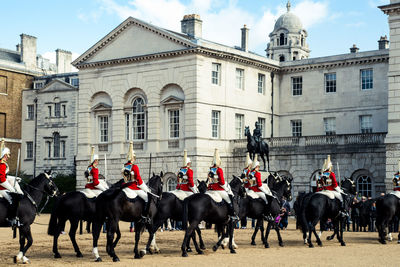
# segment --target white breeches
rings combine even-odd
[[[11,204],[12,204],[12,200],[10,195],[8,194],[8,190],[0,190],[0,195],[4,198]]]
[[[341,194],[342,193],[340,193],[336,191],[329,191],[332,192],[334,194],[335,198],[339,199],[342,203],[343,202],[343,198]]]
[[[17,193],[22,195],[24,194],[21,189],[19,184],[17,180],[16,182],[15,179],[17,177],[11,176],[7,176],[7,180],[11,185],[12,186],[14,187]]]
[[[265,201],[265,203],[269,204],[268,203],[267,198],[266,199],[266,194],[263,192],[253,192],[255,193],[261,198]]]
[[[105,191],[109,188],[108,187],[107,183],[103,180],[99,180],[99,184],[95,186],[95,190],[96,189],[103,191]]]
[[[136,194],[146,202],[148,202],[148,196],[147,192],[146,192],[142,190],[133,190]]]
[[[228,193],[226,191],[218,190],[214,190],[214,192],[218,193],[222,198],[224,200],[229,204],[231,203]]]

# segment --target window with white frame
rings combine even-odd
[[[98,116],[99,124],[99,142],[102,143],[108,143],[109,139],[109,117],[106,115],[101,115],[103,116]]]
[[[34,105],[27,105],[27,119],[29,120],[33,120],[34,118]]]
[[[212,63],[212,73],[211,78],[212,84],[219,85],[220,85],[221,69],[221,64],[217,63]]]
[[[139,97],[134,100],[133,105],[133,110],[132,115],[133,123],[132,127],[133,131],[132,130],[134,140],[144,140],[145,138],[145,123],[146,123],[145,119],[146,113],[145,115],[144,104],[145,104],[143,98]]]
[[[336,119],[335,117],[331,117],[329,118],[324,118],[324,130],[326,135],[336,135]]]
[[[212,113],[211,123],[212,129],[212,138],[219,138],[220,136],[220,111],[217,111],[213,110]]]
[[[260,118],[259,116],[258,121],[261,131],[262,135],[261,137],[265,137],[266,136],[265,129],[265,118]]]
[[[169,138],[179,138],[179,109],[175,109],[173,110],[169,110],[168,115],[169,113]]]
[[[302,95],[302,76],[298,76],[300,77],[291,77],[292,89],[292,94],[293,96],[297,96]]]
[[[235,114],[235,127],[236,139],[241,139],[243,138],[244,124],[244,115],[242,114]]]
[[[258,76],[258,93],[263,94],[265,94],[265,75],[259,73]]]
[[[44,82],[35,82],[34,85],[34,89],[38,89],[43,88],[44,84]]]
[[[61,107],[60,103],[55,103],[55,108],[54,113],[55,111],[55,117],[60,117],[61,115]]]
[[[33,142],[26,142],[26,158],[28,159],[32,159],[33,157]]]
[[[59,133],[54,133],[53,136],[53,157],[55,158],[59,158],[60,156],[60,137]]]
[[[328,73],[326,74],[325,75],[325,92],[328,93],[332,93],[336,92],[336,73]]]
[[[372,197],[372,181],[370,177],[366,175],[361,175],[363,176],[358,177],[356,181],[357,181],[357,192],[363,196],[368,197]]]
[[[167,182],[167,189],[168,191],[172,191],[176,189],[177,183],[177,179],[173,177],[172,177],[168,179]]]
[[[71,78],[70,80],[70,84],[77,87],[79,86],[79,78]]]
[[[300,120],[293,120],[291,121],[292,135],[294,137],[298,137],[302,136],[302,121]]]
[[[372,133],[372,116],[370,115],[363,115],[361,116],[360,117],[360,132],[363,133]]]
[[[126,129],[125,136],[126,140],[130,140],[130,115],[131,114],[127,113],[125,115],[125,123]]]
[[[360,74],[361,78],[361,89],[364,90],[373,89],[373,70],[371,69],[362,69]]]
[[[236,68],[236,88],[239,89],[244,90],[244,70],[239,68]]]

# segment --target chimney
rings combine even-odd
[[[16,45],[16,50],[17,52],[21,52],[21,45],[19,44]]]
[[[36,45],[37,38],[36,37],[24,34],[20,34],[21,40],[21,61],[28,67],[36,67],[37,46]]]
[[[201,38],[202,36],[202,20],[201,20],[199,15],[197,14],[192,14],[188,15],[185,15],[181,21],[181,29],[182,33],[188,34],[189,36],[197,38]]]
[[[352,53],[356,53],[360,50],[359,49],[356,45],[357,44],[352,44],[354,45],[350,48],[350,52]]]
[[[242,29],[241,27],[241,49],[246,52],[248,52],[248,40],[249,30],[246,26],[245,24]]]
[[[379,41],[378,39],[379,49],[379,50],[386,49],[390,48],[389,47],[389,39],[388,41],[386,34],[385,36],[381,36],[380,39]]]
[[[67,73],[71,72],[72,53],[70,51],[66,51],[61,49],[58,49],[54,52],[56,52],[56,57],[57,73]]]

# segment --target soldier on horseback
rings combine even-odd
[[[248,151],[246,154],[246,157],[245,168],[244,168],[242,173],[241,176],[242,181],[243,181],[246,192],[250,187],[251,186],[250,184],[249,175],[252,169],[252,165],[253,163],[251,159],[250,160],[250,155]]]
[[[99,180],[99,169],[98,171],[99,158],[98,154],[94,154],[94,146],[92,146],[91,151],[91,153],[90,164],[85,172],[85,176],[87,179],[87,183],[85,186],[85,188],[93,190],[100,190],[101,192],[107,190],[107,188],[102,185]]]
[[[262,138],[261,139],[262,133],[259,122],[256,122],[255,125],[255,129],[253,131],[253,136],[255,141],[257,145],[257,149],[260,154],[262,150],[261,146]]]
[[[184,151],[183,164],[179,171],[177,176],[178,178],[177,185],[176,189],[184,191],[187,196],[191,195],[194,193],[199,193],[199,191],[194,183],[193,176],[193,170],[189,167],[191,167],[191,161],[189,157],[187,157],[187,150],[185,149]]]
[[[339,186],[334,172],[332,170],[332,163],[330,159],[330,155],[329,154],[324,164],[322,170],[323,170],[322,177],[324,184],[324,190],[326,190],[330,191],[334,195],[336,199],[340,200],[341,204],[341,208],[340,215],[344,217],[348,216],[348,214],[345,205],[344,196],[346,195]]]
[[[0,164],[0,195],[6,199],[10,205],[10,210],[8,220],[11,226],[19,226],[19,219],[17,216],[17,211],[19,203],[20,197],[24,194],[21,189],[19,185],[17,176],[13,178],[7,176],[9,169],[7,162],[11,155],[9,148],[5,147],[4,140],[2,140],[0,148],[1,149]],[[9,193],[14,193],[20,196],[12,198]]]
[[[128,188],[135,191],[136,194],[145,201],[146,205],[142,212],[141,216],[144,223],[151,223],[151,219],[148,217],[150,205],[150,201],[148,201],[148,193],[151,193],[149,189],[142,179],[139,170],[138,166],[134,163],[136,159],[136,156],[133,150],[133,143],[131,140],[130,144],[127,159],[127,163],[125,163],[123,168],[122,173],[126,182],[125,185]]]
[[[399,164],[399,168],[398,170],[394,175],[394,177],[392,181],[393,181],[393,191],[400,191],[400,161],[399,159],[398,166]]]
[[[220,156],[216,147],[214,154],[213,164],[210,168],[210,172],[208,174],[208,180],[211,181],[207,189],[217,192],[227,203],[229,208],[229,213],[231,220],[240,220],[236,213],[233,204],[233,199],[234,195],[228,183],[225,181],[222,168],[220,168],[221,162]]]

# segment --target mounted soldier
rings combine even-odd
[[[136,160],[136,156],[133,150],[133,143],[131,140],[127,157],[128,162],[123,165],[122,173],[126,183],[124,184],[125,188],[132,190],[138,196],[144,200],[146,204],[142,212],[141,216],[144,223],[150,223],[151,221],[148,215],[149,213],[150,202],[147,200],[149,199],[148,194],[150,191],[146,184],[143,181],[140,175],[138,166],[134,163]]]
[[[91,151],[90,164],[85,172],[85,177],[87,178],[87,182],[85,186],[86,189],[90,189],[97,196],[102,192],[108,189],[106,185],[99,181],[99,169],[98,171],[99,158],[98,154],[94,154],[94,146],[91,146]]]
[[[245,167],[242,172],[241,177],[242,180],[246,191],[247,192],[251,185],[250,182],[249,177],[250,171],[251,173],[253,161],[250,159],[250,155],[248,151],[246,154],[246,158]]]
[[[19,226],[19,219],[17,216],[17,211],[20,200],[24,194],[21,189],[18,182],[19,177],[6,176],[9,171],[9,167],[7,163],[8,160],[11,156],[10,149],[5,146],[4,138],[1,142],[0,151],[1,151],[0,162],[0,195],[8,201],[10,205],[8,220],[11,226]],[[9,193],[14,193],[13,198]]]
[[[187,157],[187,150],[185,149],[184,151],[183,162],[182,166],[179,171],[177,177],[178,180],[176,189],[182,191],[188,196],[192,195],[194,193],[199,193],[199,191],[194,183],[193,175],[193,171],[191,168],[191,161],[189,157]]]
[[[398,165],[398,169],[396,173],[394,175],[392,180],[393,182],[393,191],[395,191],[394,193],[398,194],[399,198],[400,196],[400,192],[399,192],[400,190],[400,161],[399,159]],[[397,191],[398,193],[396,193]]]
[[[261,147],[262,137],[262,131],[259,122],[256,122],[255,125],[255,129],[253,131],[253,136],[255,141],[257,145],[256,147],[258,152],[261,153],[262,149]]]
[[[221,167],[221,161],[218,150],[216,147],[214,154],[213,164],[210,168],[208,175],[208,179],[209,183],[208,190],[216,192],[220,195],[222,199],[226,201],[228,205],[230,218],[233,220],[240,220],[236,213],[233,204],[233,199],[234,195],[228,183],[225,181],[222,168]]]
[[[330,155],[328,155],[322,169],[323,173],[322,174],[322,180],[324,184],[324,190],[326,190],[330,192],[334,195],[336,199],[340,200],[341,204],[341,209],[340,213],[342,217],[348,216],[347,210],[346,210],[344,198],[345,194],[339,186],[337,181],[335,173],[331,170],[333,166],[330,157]]]

